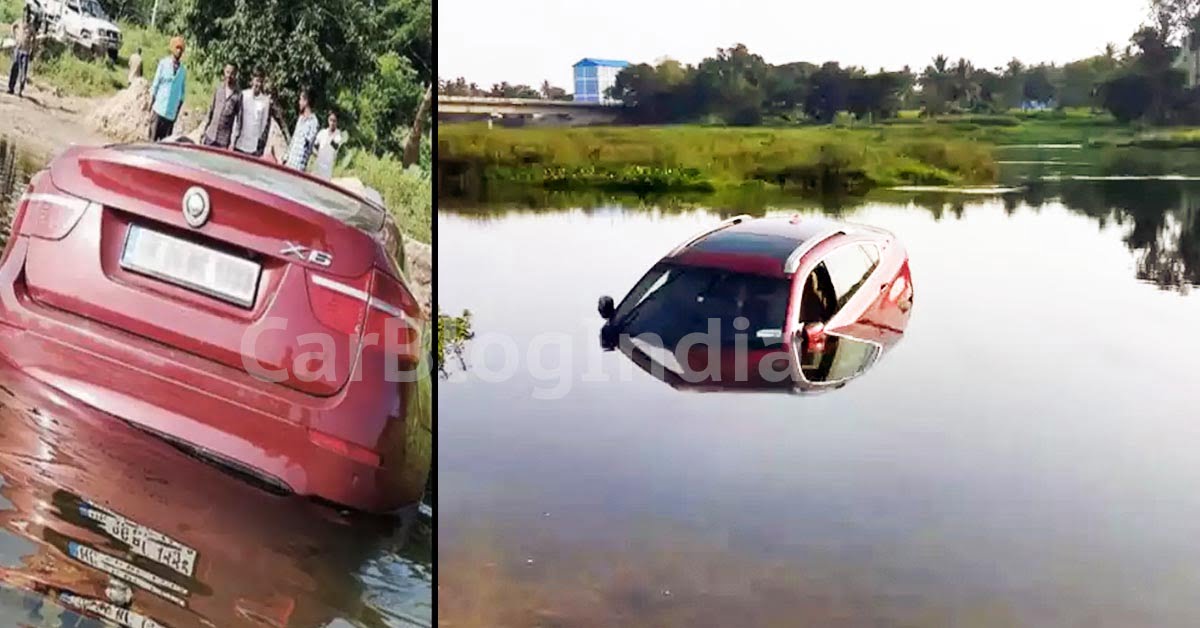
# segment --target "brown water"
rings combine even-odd
[[[439,211],[439,304],[445,314],[469,309],[475,336],[439,387],[439,622],[447,626],[1192,626],[1199,625],[1200,417],[1195,392],[1200,350],[1200,183],[1176,180],[1024,180],[1021,192],[992,196],[929,194],[811,209],[799,200],[779,211],[826,212],[893,230],[910,251],[916,298],[904,342],[846,388],[817,397],[681,392],[631,366],[623,353],[600,350],[595,300],[604,293],[620,298],[663,253],[700,228],[746,208],[666,210],[656,203],[616,202],[535,210],[518,204]]]
[[[353,516],[298,498],[276,496],[186,454],[161,441],[26,379],[16,365],[0,364],[0,616],[23,625],[71,625],[77,615],[106,616],[125,626],[324,626],[399,627],[432,625],[432,565],[430,529],[426,522]],[[6,216],[35,166],[0,137],[0,210]],[[132,601],[125,607],[117,605],[128,593]]]

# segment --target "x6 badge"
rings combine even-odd
[[[332,255],[326,252],[313,249],[290,242],[286,242],[286,247],[280,252],[284,255],[291,255],[307,262],[325,267],[331,266],[332,262]]]

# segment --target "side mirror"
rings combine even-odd
[[[609,296],[603,296],[599,298],[598,307],[598,311],[601,317],[606,320],[610,320],[615,314],[615,304],[613,298]]]

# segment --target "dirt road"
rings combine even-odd
[[[62,97],[31,83],[26,88],[23,99],[8,95],[4,89],[0,89],[0,135],[5,135],[32,156],[46,159],[74,144],[96,145],[110,142],[107,138],[92,129],[83,120],[89,108],[94,107],[99,101],[90,99]]]

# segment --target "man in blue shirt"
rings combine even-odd
[[[155,113],[150,132],[150,140],[159,141],[169,136],[173,131],[175,122],[182,109],[186,86],[186,70],[181,61],[185,46],[183,38],[176,36],[170,42],[171,55],[160,60],[153,80],[150,86],[151,110]]]
[[[311,109],[310,96],[308,90],[301,90],[299,98],[299,105],[300,113],[287,155],[285,166],[305,172],[309,160],[312,154],[319,128],[319,124]]]

